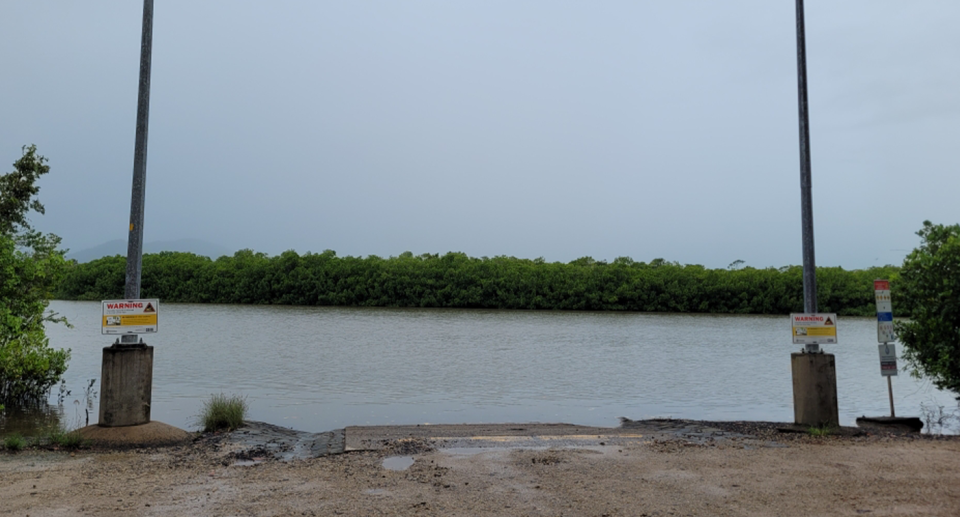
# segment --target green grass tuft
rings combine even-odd
[[[72,450],[83,448],[87,445],[87,441],[82,438],[78,431],[72,431],[59,434],[56,441],[53,443],[62,448]]]
[[[231,431],[239,428],[242,424],[247,412],[248,406],[245,398],[238,396],[227,396],[221,393],[212,396],[209,400],[205,402],[198,423],[204,432],[210,432],[225,429]]]
[[[4,440],[4,447],[9,450],[14,451],[20,451],[27,445],[27,441],[24,437],[17,433],[7,436]]]
[[[65,449],[73,450],[82,448],[87,445],[87,441],[83,439],[78,430],[68,431],[62,428],[56,428],[51,430],[48,437],[50,445],[56,446]]]
[[[833,432],[832,428],[828,426],[813,426],[807,429],[807,433],[811,436],[818,437],[825,437],[831,435]]]

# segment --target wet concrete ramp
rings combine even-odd
[[[315,433],[294,430],[262,422],[248,421],[240,428],[232,432],[226,440],[227,444],[236,449],[238,457],[269,457],[283,461],[312,458],[344,452],[344,431],[340,429],[325,432]]]

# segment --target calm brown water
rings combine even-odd
[[[619,415],[632,418],[667,417],[724,420],[742,419],[791,421],[793,417],[789,354],[801,348],[791,344],[788,317],[410,309],[384,309],[162,304],[159,334],[148,339],[155,348],[153,419],[189,429],[205,398],[216,392],[245,395],[250,405],[250,418],[310,431],[369,424],[539,421],[615,426]],[[840,344],[828,347],[837,357],[841,423],[852,425],[856,416],[889,414],[886,383],[879,373],[875,323],[872,319],[841,318],[839,329]],[[96,302],[54,302],[50,308],[68,317],[76,328],[50,327],[51,346],[72,348],[73,354],[65,381],[72,392],[63,405],[63,421],[70,425],[85,420],[83,389],[86,380],[100,378],[101,349],[113,341],[99,332],[100,304]],[[902,373],[893,380],[898,415],[920,415],[920,403],[957,408],[954,398]],[[7,417],[7,430],[16,425]],[[91,419],[96,421],[95,399]]]

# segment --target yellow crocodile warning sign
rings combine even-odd
[[[156,333],[158,329],[158,317],[159,299],[149,300],[111,300],[102,302],[102,334],[107,335],[138,334],[149,334]]]
[[[836,323],[837,319],[836,314],[831,313],[829,314],[791,314],[793,344],[828,344],[837,343],[837,327]]]

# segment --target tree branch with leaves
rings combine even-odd
[[[46,322],[66,323],[65,319],[47,311],[50,298],[63,279],[67,266],[58,236],[33,230],[28,217],[31,211],[43,214],[44,208],[37,198],[39,187],[35,184],[41,176],[50,171],[45,159],[33,145],[22,148],[22,157],[13,164],[14,171],[0,176],[0,404],[21,405],[39,404],[45,402],[51,389],[60,379],[67,367],[70,351],[50,349],[44,326]]]
[[[952,391],[960,400],[960,225],[935,225],[926,220],[918,233],[921,238],[921,245],[910,253],[905,259],[895,286],[897,290],[896,296],[910,320],[895,323],[896,332],[904,348],[904,357],[917,374],[930,378],[937,388]]]

